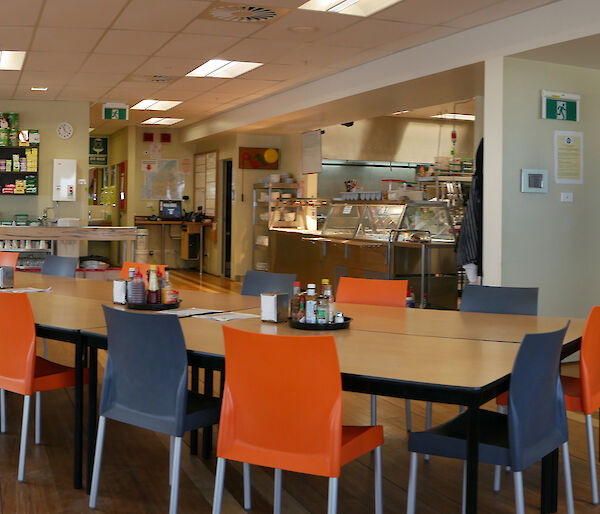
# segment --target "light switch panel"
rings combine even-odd
[[[572,203],[573,201],[573,193],[571,192],[562,192],[560,197],[560,201],[563,202],[567,202]]]

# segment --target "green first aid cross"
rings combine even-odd
[[[546,98],[546,118],[550,119],[572,121],[577,121],[577,102],[573,100],[567,100],[552,98]]]

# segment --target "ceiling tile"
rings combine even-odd
[[[19,81],[19,85],[30,87],[44,86],[65,86],[73,74],[69,72],[49,71],[42,72],[30,71],[23,71]]]
[[[0,26],[0,49],[21,50],[27,50],[31,42],[34,29],[32,27]],[[1,19],[2,23],[4,23],[5,19]]]
[[[14,99],[27,100],[42,100],[46,101],[50,100],[54,100],[60,89],[57,87],[53,88],[49,88],[49,90],[44,92],[36,91],[31,91],[29,86],[18,86],[14,93]]]
[[[102,54],[95,53],[90,55],[80,71],[92,73],[93,72],[128,73],[133,72],[146,58],[142,56],[130,56],[124,55]]]
[[[89,54],[85,53],[45,52],[36,52],[34,51],[27,54],[23,69],[26,71],[77,71],[86,59]]]
[[[2,24],[8,26],[35,26],[42,6],[42,0],[2,0]]]
[[[67,86],[62,89],[56,98],[62,100],[82,100],[93,101],[101,97],[106,94],[108,88],[98,87],[79,87]]]
[[[356,52],[355,49],[332,46],[325,46],[318,43],[314,43],[302,47],[287,53],[273,61],[277,64],[284,64],[295,65],[304,68],[308,71],[314,67],[318,68],[331,65],[342,59],[352,56]]]
[[[328,66],[328,69],[333,69],[344,70],[369,62],[376,60],[392,53],[394,53],[390,50],[384,49],[367,49],[369,50],[360,51],[351,56],[340,60]]]
[[[421,31],[429,27],[425,25],[373,19],[366,19],[351,26],[319,40],[319,44],[368,49],[382,44],[396,40],[404,35]]]
[[[46,28],[38,28],[35,34],[31,50],[42,51],[69,52],[75,48],[80,52],[90,52],[98,42],[103,33],[102,29]]]
[[[239,94],[239,96],[249,94],[253,94],[273,85],[273,81],[240,79],[232,79],[210,91],[218,95],[223,93],[232,94]]]
[[[183,29],[185,25],[191,21],[210,5],[208,1],[188,0],[175,0],[171,1],[157,0],[132,0],[115,23],[113,28],[124,29],[143,30],[176,31]]]
[[[69,27],[92,28],[108,28],[115,19],[127,2],[127,0],[50,0],[45,3],[39,25],[43,27]]]
[[[256,79],[280,81],[289,79],[301,75],[302,71],[296,66],[279,64],[266,64],[243,75],[243,79]]]
[[[292,41],[280,40],[275,45],[271,39],[264,39],[246,38],[228,49],[216,55],[216,57],[229,60],[233,60],[265,63],[269,62],[284,53],[298,47],[304,43],[297,41]]]
[[[465,29],[477,26],[520,13],[524,11],[554,2],[556,0],[507,0],[478,10],[469,14],[455,18],[445,23],[445,25]]]
[[[231,46],[237,43],[241,39],[236,37],[192,34],[179,34],[157,52],[156,56],[197,59],[198,67],[205,60],[209,59]]]
[[[109,30],[104,36],[95,49],[96,52],[129,55],[141,55],[148,56],[152,55],[175,34],[168,32],[146,31],[114,30]]]
[[[20,71],[7,71],[3,70],[5,71],[0,71],[0,85],[4,86],[5,85],[15,85],[19,82],[19,78],[21,73]]]
[[[201,77],[183,77],[167,85],[164,90],[176,92],[180,91],[183,92],[194,92],[197,94],[214,88],[221,84],[225,83],[228,79]]]
[[[217,20],[197,19],[187,26],[183,32],[187,33],[213,35],[241,37],[246,37],[259,30],[264,26],[259,23],[249,23],[229,22]]]
[[[114,87],[127,76],[124,74],[106,73],[96,72],[94,73],[78,73],[72,77],[72,78],[69,82],[69,86],[78,87],[101,87],[103,88]]]
[[[270,39],[290,41],[292,40],[308,42],[317,40],[353,24],[363,19],[355,16],[332,13],[303,10],[297,10],[290,13],[255,33],[253,36],[260,39]],[[304,31],[296,32],[289,30],[290,27],[314,27],[315,30],[311,32]]]
[[[459,29],[447,27],[435,26],[424,30],[420,32],[401,37],[396,41],[379,46],[377,49],[388,50],[395,52],[397,52],[422,44],[442,38],[458,32]]]
[[[15,89],[15,85],[0,85],[0,98],[5,99],[11,99],[14,93]]]
[[[160,100],[179,101],[184,102],[193,98],[197,96],[204,91],[177,90],[174,90],[167,88],[161,89],[153,93],[153,98]]]
[[[141,66],[135,70],[135,75],[148,75],[157,74],[182,77],[200,65],[204,61],[193,59],[183,59],[164,57],[151,57]]]
[[[503,0],[404,0],[373,15],[373,18],[407,22],[408,23],[419,23],[429,25],[433,25],[442,24],[447,21],[462,16]]]
[[[308,0],[261,0],[261,7],[274,8],[295,8],[305,3]],[[248,4],[247,0],[230,0],[231,3]]]
[[[219,93],[211,91],[205,93],[186,103],[187,105],[194,106],[199,106],[214,107],[234,100],[243,95],[240,93]]]

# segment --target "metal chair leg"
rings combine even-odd
[[[327,514],[336,514],[337,512],[338,483],[338,477],[329,477],[328,503],[328,507]]]
[[[565,499],[567,510],[567,514],[574,514],[574,502],[572,484],[570,461],[570,457],[569,453],[568,442],[564,442],[562,446],[563,462],[563,466],[565,481]]]
[[[43,355],[44,359],[48,359],[48,345],[47,340],[45,337],[43,340]]]
[[[406,426],[407,432],[411,432],[412,428],[411,403],[410,405],[410,399],[405,399],[406,424]]]
[[[375,395],[371,395],[371,425],[373,426],[377,424],[377,396]]]
[[[383,507],[382,484],[382,450],[380,445],[374,451],[374,469],[375,481],[374,485],[375,507],[375,514],[383,514]]]
[[[175,436],[170,436],[170,440],[169,461],[169,486],[173,485],[172,484],[173,461],[174,447],[175,440]]]
[[[281,505],[282,483],[282,470],[275,468],[274,471],[274,495],[273,514],[281,514]]]
[[[27,438],[29,417],[31,396],[27,394],[24,398],[23,411],[20,449],[18,471],[18,481],[23,483],[25,472],[25,463],[27,443]]]
[[[427,401],[426,406],[426,424],[425,426],[426,430],[430,429],[432,424],[432,403]],[[428,454],[424,454],[424,459],[427,463],[430,459],[430,455]]]
[[[243,477],[244,499],[244,509],[249,511],[252,507],[251,502],[251,468],[249,463],[243,463]]]
[[[516,514],[525,514],[524,499],[523,487],[522,472],[513,472],[513,475],[515,494]]]
[[[4,389],[0,389],[0,432],[5,434],[6,430],[6,392]]]
[[[409,482],[408,486],[407,507],[406,514],[414,514],[416,506],[417,473],[418,467],[418,454],[415,452],[411,452],[410,455]]]
[[[462,491],[462,495],[461,512],[462,514],[466,514],[466,509],[467,487],[467,463],[465,460],[463,463],[463,468]]]
[[[102,457],[105,429],[106,419],[104,416],[100,416],[98,425],[93,469],[90,493],[89,507],[92,509],[96,509],[98,488]]]
[[[176,514],[177,512],[180,469],[182,439],[183,437],[176,437],[175,440],[174,445],[172,471],[171,488],[169,514]]]
[[[494,468],[494,483],[493,488],[494,492],[499,492],[501,488],[501,466],[499,465],[495,465]]]
[[[217,464],[215,480],[215,485],[213,503],[212,514],[221,514],[222,503],[224,482],[226,460],[222,458],[217,458]]]
[[[41,392],[39,391],[35,393],[35,445],[39,445],[41,441],[41,405],[42,401],[41,396]]]
[[[585,415],[586,426],[588,447],[589,461],[590,475],[592,494],[592,503],[596,506],[599,502],[598,487],[596,467],[595,456],[594,438],[592,420],[592,415]]]

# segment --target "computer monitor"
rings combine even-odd
[[[163,220],[178,220],[182,219],[182,202],[178,200],[159,200],[159,217]]]

